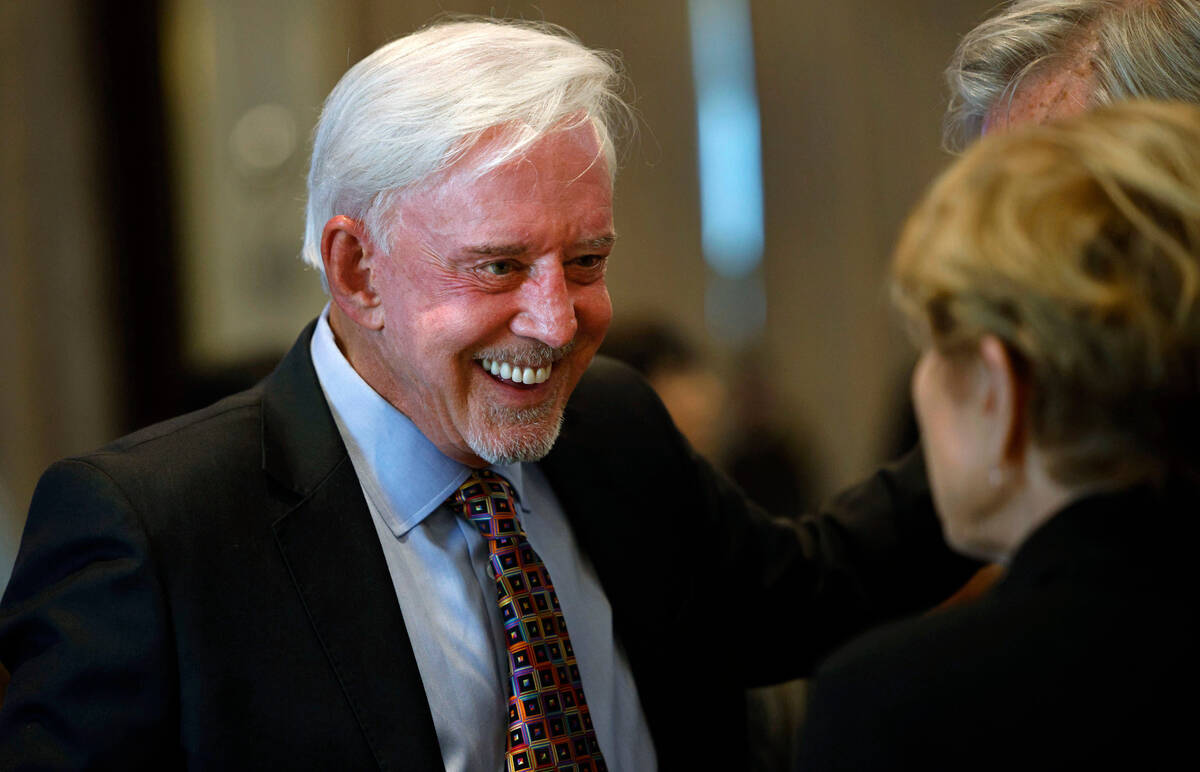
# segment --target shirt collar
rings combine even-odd
[[[317,322],[310,348],[313,364],[323,391],[355,466],[360,482],[394,535],[399,538],[418,525],[444,502],[468,477],[470,469],[440,452],[418,429],[413,422],[370,387],[353,368],[337,346],[328,319],[328,303]],[[489,467],[507,479],[516,491],[518,501],[524,501],[524,477],[520,463]]]

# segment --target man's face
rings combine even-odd
[[[389,242],[372,270],[384,317],[377,358],[382,377],[373,385],[395,405],[446,455],[469,465],[537,459],[546,454],[556,439],[565,403],[605,335],[612,316],[605,280],[606,261],[614,240],[611,181],[593,129],[586,125],[549,134],[534,145],[525,156],[474,179],[469,173],[479,161],[478,146],[450,170],[406,195],[392,213]]]

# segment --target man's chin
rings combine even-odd
[[[477,428],[473,430],[468,438],[468,445],[479,457],[490,464],[498,465],[538,461],[550,452],[561,430],[563,412],[552,405],[546,405],[519,411],[493,410],[488,420],[475,422]]]

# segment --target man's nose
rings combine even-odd
[[[551,265],[544,267],[540,266],[523,282],[520,291],[521,308],[513,319],[510,327],[513,333],[522,337],[535,339],[549,346],[556,348],[567,344],[574,339],[578,326],[573,299],[561,264],[556,261]]]

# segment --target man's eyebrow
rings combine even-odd
[[[469,254],[487,256],[510,257],[524,255],[529,248],[521,244],[485,244],[466,247],[464,251]],[[616,235],[606,235],[597,238],[582,240],[576,244],[576,248],[591,249],[605,249],[610,248],[615,244]]]
[[[616,238],[615,234],[612,234],[579,242],[578,246],[591,249],[603,249],[610,248],[614,245]]]
[[[487,256],[518,256],[523,254],[528,250],[525,246],[517,244],[483,244],[467,247],[464,251],[468,253]]]

